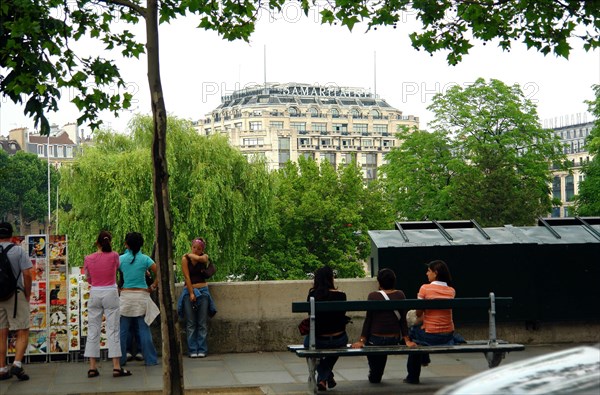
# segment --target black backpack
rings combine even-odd
[[[4,301],[8,299],[13,296],[17,289],[17,277],[15,277],[12,267],[7,255],[8,251],[15,245],[10,243],[8,246],[4,247],[0,246],[0,301]]]

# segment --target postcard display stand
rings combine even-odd
[[[80,324],[80,293],[79,288],[81,277],[79,267],[75,268],[75,273],[69,275],[67,239],[66,235],[50,235],[40,234],[16,237],[14,242],[20,243],[28,254],[33,264],[32,287],[30,302],[30,328],[28,346],[26,352],[27,359],[33,361],[64,360],[71,354],[79,352],[81,331]],[[15,355],[16,332],[10,331],[8,342],[8,355]]]

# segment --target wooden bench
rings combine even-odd
[[[474,353],[483,352],[490,368],[498,366],[509,351],[523,351],[525,347],[521,344],[511,344],[496,338],[496,306],[509,306],[512,301],[512,297],[497,297],[491,292],[489,297],[471,298],[439,299],[432,300],[416,299],[373,301],[329,301],[315,302],[314,298],[310,298],[310,302],[292,302],[292,313],[310,313],[309,349],[299,345],[289,345],[288,349],[300,357],[307,359],[309,374],[308,382],[310,391],[317,393],[316,371],[317,359],[328,356],[338,356],[397,355],[420,354]],[[414,309],[469,309],[471,308],[487,308],[489,313],[489,335],[487,340],[467,340],[466,344],[431,346],[419,346],[411,348],[402,345],[388,346],[368,346],[358,349],[352,349],[348,343],[347,348],[329,349],[316,349],[315,344],[315,312],[351,311],[402,310],[406,311]]]

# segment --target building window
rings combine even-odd
[[[572,201],[575,194],[574,191],[574,179],[573,175],[568,175],[565,179],[565,185],[566,201],[568,202]]]
[[[341,156],[341,162],[339,163],[345,164],[349,164],[353,162],[354,158],[354,154],[350,153],[342,153]]]
[[[288,138],[279,138],[278,141],[279,150],[288,150],[289,152],[290,146],[290,139]]]
[[[356,123],[354,124],[353,125],[353,131],[356,132],[365,132],[365,134],[368,130],[368,124]]]
[[[298,109],[294,107],[290,107],[288,110],[290,116],[295,117],[299,116],[300,115]]]
[[[306,123],[304,122],[291,122],[290,124],[290,128],[299,132],[304,131],[306,131]]]
[[[360,112],[356,109],[352,109],[350,113],[353,118],[360,118]]]
[[[339,133],[348,131],[347,124],[345,124],[333,123],[333,131]]]
[[[282,167],[290,160],[290,152],[288,151],[286,152],[279,152],[279,166]]]
[[[306,146],[310,145],[310,138],[299,138],[298,141],[298,145],[301,146]]]
[[[258,131],[262,129],[262,122],[260,121],[254,121],[249,123],[250,129],[252,131]]]
[[[302,155],[305,159],[314,159],[314,152],[303,152]]]
[[[362,139],[361,146],[364,147],[374,147],[373,139]]]
[[[321,162],[326,161],[335,166],[335,153],[320,153],[320,160]]]
[[[73,147],[71,146],[67,146],[66,149],[66,155],[64,155],[68,158],[72,158],[73,156]]]
[[[380,112],[378,110],[374,109],[370,111],[371,116],[375,119],[377,119],[381,118]]]
[[[553,180],[552,187],[553,194],[553,198],[561,200],[561,177],[557,176],[555,176]]]
[[[242,129],[243,124],[241,122],[237,122],[235,123],[234,124],[234,128],[238,129]],[[206,130],[209,131],[211,130]]]
[[[310,116],[313,117],[319,117],[319,112],[317,108],[311,107],[309,110]]]
[[[245,138],[244,137],[242,146],[252,146],[263,145],[264,143],[264,139],[262,138]]]
[[[370,153],[366,154],[362,154],[363,165],[376,165],[377,161],[376,160],[376,154],[374,153]]]
[[[43,156],[45,155],[45,151],[44,146],[43,144],[38,144],[37,146],[38,156]]]
[[[374,132],[379,133],[387,133],[388,129],[388,125],[386,124],[380,124],[382,125],[374,124],[373,127]]]
[[[560,207],[554,207],[552,208],[551,217],[557,218],[560,217]]]
[[[394,140],[383,140],[383,147],[393,147],[394,145]]]
[[[330,113],[331,113],[332,118],[339,118],[339,114],[340,115],[338,110],[336,109],[331,109]]]
[[[270,127],[273,129],[280,130],[284,128],[284,123],[281,121],[271,121],[270,123]]]
[[[327,124],[325,123],[317,123],[313,122],[311,125],[311,127],[312,131],[319,132],[325,132],[327,131],[327,127],[326,129]]]
[[[569,207],[565,207],[563,208],[564,212],[564,217],[569,217],[570,215],[569,211]]]
[[[330,146],[332,145],[331,138],[323,138],[321,139],[320,140],[320,145],[323,146]]]
[[[49,148],[49,157],[55,157],[55,147],[54,145],[50,145]]]
[[[345,147],[349,147],[353,145],[352,143],[352,139],[342,139],[342,146]]]

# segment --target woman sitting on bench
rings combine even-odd
[[[339,312],[330,312],[316,313],[315,330],[315,344],[316,348],[339,348],[346,347],[348,341],[348,337],[345,328],[348,321],[344,311]],[[334,276],[332,268],[328,266],[323,266],[315,272],[313,288],[309,290],[307,301],[312,297],[317,301],[347,301],[346,294],[336,289],[334,282]],[[327,357],[321,358],[316,368],[317,374],[317,386],[319,391],[325,391],[336,386],[336,382],[334,379],[333,368],[338,359],[338,356]],[[305,336],[304,347],[309,348],[309,336]]]
[[[444,345],[451,345],[465,341],[459,334],[455,340],[454,326],[451,309],[431,309],[427,310],[416,310],[417,317],[421,317],[423,322],[421,326],[416,325],[410,328],[410,338],[418,344],[423,346]],[[428,269],[426,273],[429,283],[422,285],[417,295],[418,299],[454,299],[455,295],[455,289],[450,286],[452,280],[449,268],[445,262],[440,260],[435,260],[427,264]],[[407,364],[408,375],[404,380],[405,383],[414,384],[419,384],[421,366],[427,366],[430,362],[429,354],[409,354]]]
[[[352,348],[362,348],[366,344],[372,346],[376,346],[399,345],[402,339],[408,347],[415,347],[417,344],[411,341],[408,335],[408,328],[406,318],[406,313],[404,310],[396,311],[389,311],[367,311],[360,338],[358,341],[352,344]],[[401,300],[406,299],[404,292],[400,290],[395,290],[396,278],[394,271],[388,268],[384,268],[378,272],[377,279],[379,286],[379,291],[369,293],[368,300]],[[384,372],[387,361],[387,355],[368,355],[369,373],[368,378],[371,383],[380,383]]]

